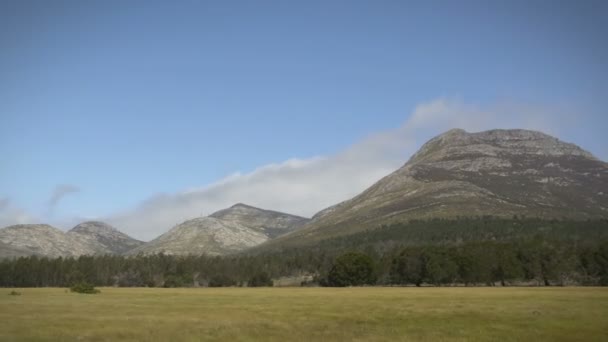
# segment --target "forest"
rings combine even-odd
[[[206,256],[139,255],[130,257],[110,255],[50,259],[36,256],[0,260],[0,287],[66,287],[83,282],[98,286],[143,287],[250,286],[271,286],[274,278],[304,276],[300,286],[362,286],[366,285],[399,286],[521,286],[608,285],[608,220],[571,221],[518,218],[506,219],[482,217],[476,218],[418,220],[372,229],[359,233],[291,248],[257,249],[246,253],[224,256]]]

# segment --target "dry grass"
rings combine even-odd
[[[152,341],[189,341],[212,340],[244,341],[257,340],[305,341],[316,340],[373,341],[391,340],[464,341],[540,341],[608,341],[608,288],[302,288],[154,289],[103,288],[100,295],[87,295],[70,293],[58,288],[18,289],[22,296],[7,296],[12,289],[0,289],[0,298],[0,340],[93,341],[139,340]]]

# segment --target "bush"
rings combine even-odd
[[[13,291],[10,292],[9,295],[16,296],[20,296],[21,294],[22,293],[13,290]]]
[[[249,279],[248,284],[249,287],[263,287],[267,286],[271,287],[274,285],[272,280],[269,275],[265,272],[261,272],[254,275],[254,276]]]
[[[223,275],[217,275],[212,277],[209,281],[208,286],[211,287],[227,287],[236,286],[237,282],[233,279],[227,276]]]
[[[71,285],[70,291],[73,292],[84,294],[95,294],[100,293],[100,290],[94,288],[94,286],[88,283],[84,282],[79,282],[81,283],[77,283],[72,286]]]
[[[373,261],[370,257],[361,253],[350,252],[338,257],[335,261],[327,276],[327,280],[322,283],[322,285],[327,286],[341,287],[348,286],[353,286],[370,285],[375,284],[376,280]]]

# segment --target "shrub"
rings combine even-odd
[[[95,294],[100,293],[100,290],[94,288],[94,286],[88,283],[84,282],[80,282],[75,284],[70,287],[70,291],[73,292],[84,294]]]
[[[227,287],[236,286],[237,282],[233,279],[225,275],[217,275],[212,277],[209,281],[208,286],[211,287]]]
[[[168,275],[165,279],[163,287],[168,288],[187,287],[191,287],[193,283],[191,279],[188,278],[190,277],[171,274],[173,275]]]
[[[13,291],[10,292],[9,295],[16,296],[20,296],[21,294],[22,293],[13,290]]]

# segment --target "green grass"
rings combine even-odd
[[[417,341],[608,341],[608,288],[372,288],[261,288],[187,289],[101,288],[101,293],[95,295],[77,294],[58,288],[32,289],[16,289],[22,296],[9,296],[11,289],[0,289],[0,341],[72,341],[76,340],[93,341],[139,340],[154,341],[189,341],[212,340],[241,341],[259,340],[290,341],[333,340],[356,341],[408,340]]]

